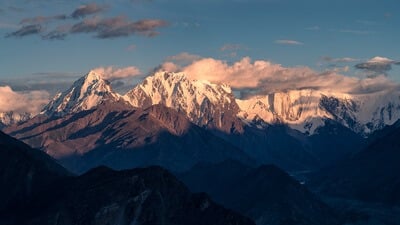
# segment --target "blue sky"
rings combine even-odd
[[[376,69],[362,66],[375,56],[380,56],[390,60],[378,72],[383,73],[395,82],[400,80],[398,60],[400,60],[400,48],[397,42],[400,38],[400,8],[397,0],[247,0],[170,0],[103,0],[99,1],[61,0],[0,0],[0,85],[10,85],[15,90],[22,90],[25,82],[41,81],[48,86],[45,79],[57,79],[53,82],[71,82],[70,77],[82,76],[92,68],[111,66],[122,67],[135,66],[144,75],[173,56],[185,53],[192,56],[209,57],[231,63],[238,61],[247,56],[254,60],[264,60],[279,64],[285,67],[306,66],[318,71],[337,70],[347,76],[369,76]],[[96,31],[90,32],[72,32],[71,27],[83,21],[103,21],[112,18],[120,18],[120,23],[134,23],[141,20],[158,21],[153,27],[148,23],[143,31],[123,31],[125,35],[99,38],[102,34]],[[98,11],[71,18],[72,14],[80,7],[92,4]],[[39,24],[41,29],[37,34],[23,35],[16,32],[25,26]],[[66,36],[61,40],[45,40],[44,36],[57,29],[63,31]],[[32,22],[32,18],[38,18],[39,16],[47,18],[47,22]],[[42,87],[52,92],[60,86],[54,85],[53,89],[49,87]],[[64,14],[64,19],[48,19]],[[41,86],[37,84],[34,89]]]

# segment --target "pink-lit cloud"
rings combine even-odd
[[[181,67],[171,62],[167,62],[160,66],[159,70],[175,71],[173,72],[182,71],[191,79],[202,80],[208,80],[215,83],[224,83],[230,85],[231,87],[240,91],[250,91],[254,94],[264,94],[297,89],[306,89],[323,90],[346,93],[366,93],[384,90],[391,88],[397,88],[398,85],[383,76],[379,76],[371,78],[364,78],[350,77],[338,73],[348,71],[348,67],[334,71],[320,72],[315,71],[307,67],[283,67],[282,65],[263,60],[252,61],[250,57],[245,57],[238,61],[233,63],[227,63],[226,61],[210,58],[205,58],[198,60],[187,66]]]
[[[41,90],[33,91],[25,91],[17,92],[13,90],[10,86],[0,86],[0,112],[5,112],[12,111],[22,113],[26,112],[34,114],[40,112],[43,106],[48,103],[50,94],[46,91],[39,91]]]
[[[93,71],[100,75],[104,79],[112,81],[113,80],[128,78],[137,76],[141,74],[141,72],[137,67],[131,66],[122,68],[112,67],[114,66],[109,66],[107,67],[99,67],[92,70]]]

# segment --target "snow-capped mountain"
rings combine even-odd
[[[45,106],[41,113],[41,114],[52,115],[64,115],[66,114],[90,109],[95,106],[107,100],[116,101],[120,99],[120,95],[112,91],[111,87],[106,80],[102,79],[100,75],[93,71],[90,71],[87,75],[74,82],[74,83],[69,89],[64,92],[57,94],[50,103]]]
[[[154,75],[147,77],[143,82],[135,87],[124,96],[125,100],[136,107],[147,107],[157,104],[162,104],[166,106],[185,113],[191,121],[198,125],[218,128],[227,131],[237,118],[249,125],[261,128],[268,124],[287,124],[292,128],[303,133],[313,134],[317,128],[324,126],[327,119],[336,121],[355,132],[366,135],[387,125],[391,125],[400,118],[400,93],[395,91],[385,91],[380,93],[364,94],[357,95],[353,94],[307,89],[303,90],[292,90],[284,92],[279,92],[262,96],[255,96],[245,100],[235,98],[230,87],[226,85],[213,84],[203,80],[191,80],[183,73],[158,72]]]
[[[147,77],[143,82],[135,87],[124,96],[124,99],[129,102],[132,106],[145,108],[156,104],[160,104],[174,109],[187,115],[190,121],[200,126],[205,126],[211,128],[215,127],[226,130],[230,130],[232,120],[226,119],[233,116],[236,120],[236,115],[239,111],[239,108],[235,101],[235,98],[229,86],[213,84],[205,80],[189,80],[184,73],[157,72],[152,76]]]
[[[395,123],[400,117],[400,93],[394,90],[390,90],[369,94],[352,94],[308,89],[279,92],[266,95],[254,96],[247,99],[237,99],[229,86],[211,83],[205,80],[191,80],[183,73],[159,72],[147,77],[143,82],[137,85],[130,91],[126,95],[122,96],[112,90],[108,82],[95,72],[91,70],[87,75],[79,79],[67,90],[55,96],[53,100],[42,110],[41,114],[62,116],[68,114],[90,109],[105,101],[113,101],[124,100],[134,107],[146,108],[156,104],[160,104],[186,114],[190,121],[202,127],[217,129],[227,132],[242,132],[244,123],[263,130],[269,124],[287,124],[293,129],[311,135],[320,127],[324,126],[326,120],[333,120],[359,134],[367,135],[386,126]],[[33,115],[23,114],[19,115],[13,112],[0,114],[0,122],[5,126],[28,119]]]
[[[29,119],[33,116],[32,114],[27,112],[23,113],[20,113],[12,111],[7,111],[9,112],[0,112],[0,128],[11,125],[20,123],[25,121]]]
[[[241,110],[238,115],[241,118],[246,121],[251,121],[255,118],[260,118],[268,123],[275,123],[277,122],[287,124],[294,129],[311,134],[319,127],[324,126],[326,119],[334,120],[360,134],[366,135],[387,125],[391,125],[400,119],[400,93],[396,91],[386,91],[379,93],[354,95],[343,93],[334,93],[325,91],[309,90],[293,90],[285,92],[271,94],[264,96],[258,96],[245,100],[236,100]]]

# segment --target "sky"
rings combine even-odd
[[[263,91],[294,87],[321,86],[325,87],[346,79],[346,85],[352,82],[373,84],[377,83],[396,84],[400,81],[400,28],[400,8],[396,0],[201,0],[95,0],[91,1],[71,0],[0,0],[0,95],[0,110],[11,106],[1,102],[8,96],[33,102],[32,98],[37,99],[39,105],[56,93],[66,88],[77,78],[94,69],[103,72],[122,93],[136,82],[156,69],[163,69],[190,72],[194,78],[208,78],[216,82],[222,81],[239,89],[254,89],[264,84]],[[38,107],[31,107],[30,111],[36,111]]]

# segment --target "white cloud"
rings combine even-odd
[[[315,25],[316,26],[307,27],[306,30],[315,31],[321,30],[320,29],[320,27]]]
[[[137,67],[131,66],[123,68],[118,68],[111,66],[107,67],[99,67],[92,70],[93,71],[101,75],[103,79],[109,80],[111,81],[113,80],[126,78],[133,77],[137,76],[141,74],[140,70]]]
[[[12,90],[10,86],[0,86],[0,112],[4,112],[13,111],[21,113],[26,112],[33,113],[39,113],[43,106],[49,102],[49,93],[46,91],[32,91],[16,92]]]
[[[182,67],[172,62],[165,62],[157,68],[156,67],[155,71],[165,71],[174,72],[178,72],[182,70]]]
[[[276,40],[275,42],[276,44],[289,45],[301,45],[305,44],[299,41],[293,40],[280,39],[282,40]]]

